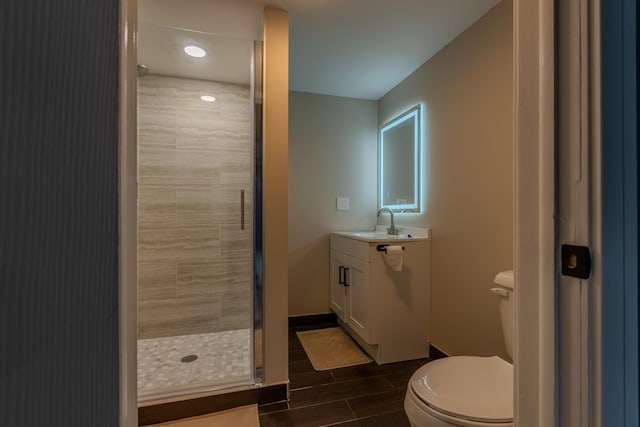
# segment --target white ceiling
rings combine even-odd
[[[248,78],[247,59],[240,61],[244,70],[225,71],[220,67],[214,67],[222,61],[207,61],[214,68],[206,69],[205,62],[185,59],[181,45],[190,39],[203,43],[210,43],[223,57],[232,58],[230,50],[219,45],[219,35],[247,39],[238,45],[251,46],[246,42],[260,36],[257,19],[266,4],[289,10],[290,26],[290,90],[377,100],[410,74],[499,2],[501,0],[181,0],[139,0],[139,62],[147,66],[151,73],[166,74],[235,82]],[[218,35],[214,37],[183,30],[170,31],[157,26],[184,28]]]
[[[290,89],[309,92],[377,100],[410,74],[500,1],[495,0],[322,0],[313,2],[306,0],[283,0],[288,7],[290,18]]]
[[[252,48],[253,44],[250,40],[215,36],[208,33],[199,32],[152,24],[147,22],[140,22],[138,26],[138,62],[148,67],[150,73],[196,79],[211,80],[241,84],[249,84],[250,78]],[[193,45],[203,48],[207,54],[201,58],[195,58],[185,54],[184,47]]]

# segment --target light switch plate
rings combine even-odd
[[[349,198],[347,197],[337,197],[337,210],[340,211],[345,211],[349,210]]]

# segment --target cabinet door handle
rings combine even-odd
[[[344,280],[343,276],[344,272],[344,266],[339,266],[339,284],[344,284]]]
[[[344,286],[346,287],[350,286],[350,284],[348,280],[348,276],[349,268],[344,267]]]

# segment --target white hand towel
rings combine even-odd
[[[398,272],[402,271],[403,257],[403,250],[402,246],[390,246],[385,247],[386,251],[384,253],[384,258],[387,263],[393,270]]]

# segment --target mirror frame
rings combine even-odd
[[[419,104],[400,114],[381,126],[379,132],[379,171],[378,194],[379,198],[378,205],[379,209],[385,207],[394,210],[410,210],[413,212],[420,212],[420,183],[421,171],[420,166],[422,106]],[[384,187],[383,185],[385,173],[384,166],[384,158],[385,142],[384,138],[385,132],[410,119],[414,119],[414,138],[413,142],[414,154],[413,170],[414,180],[414,202],[405,204],[385,205],[384,202],[383,191]]]

